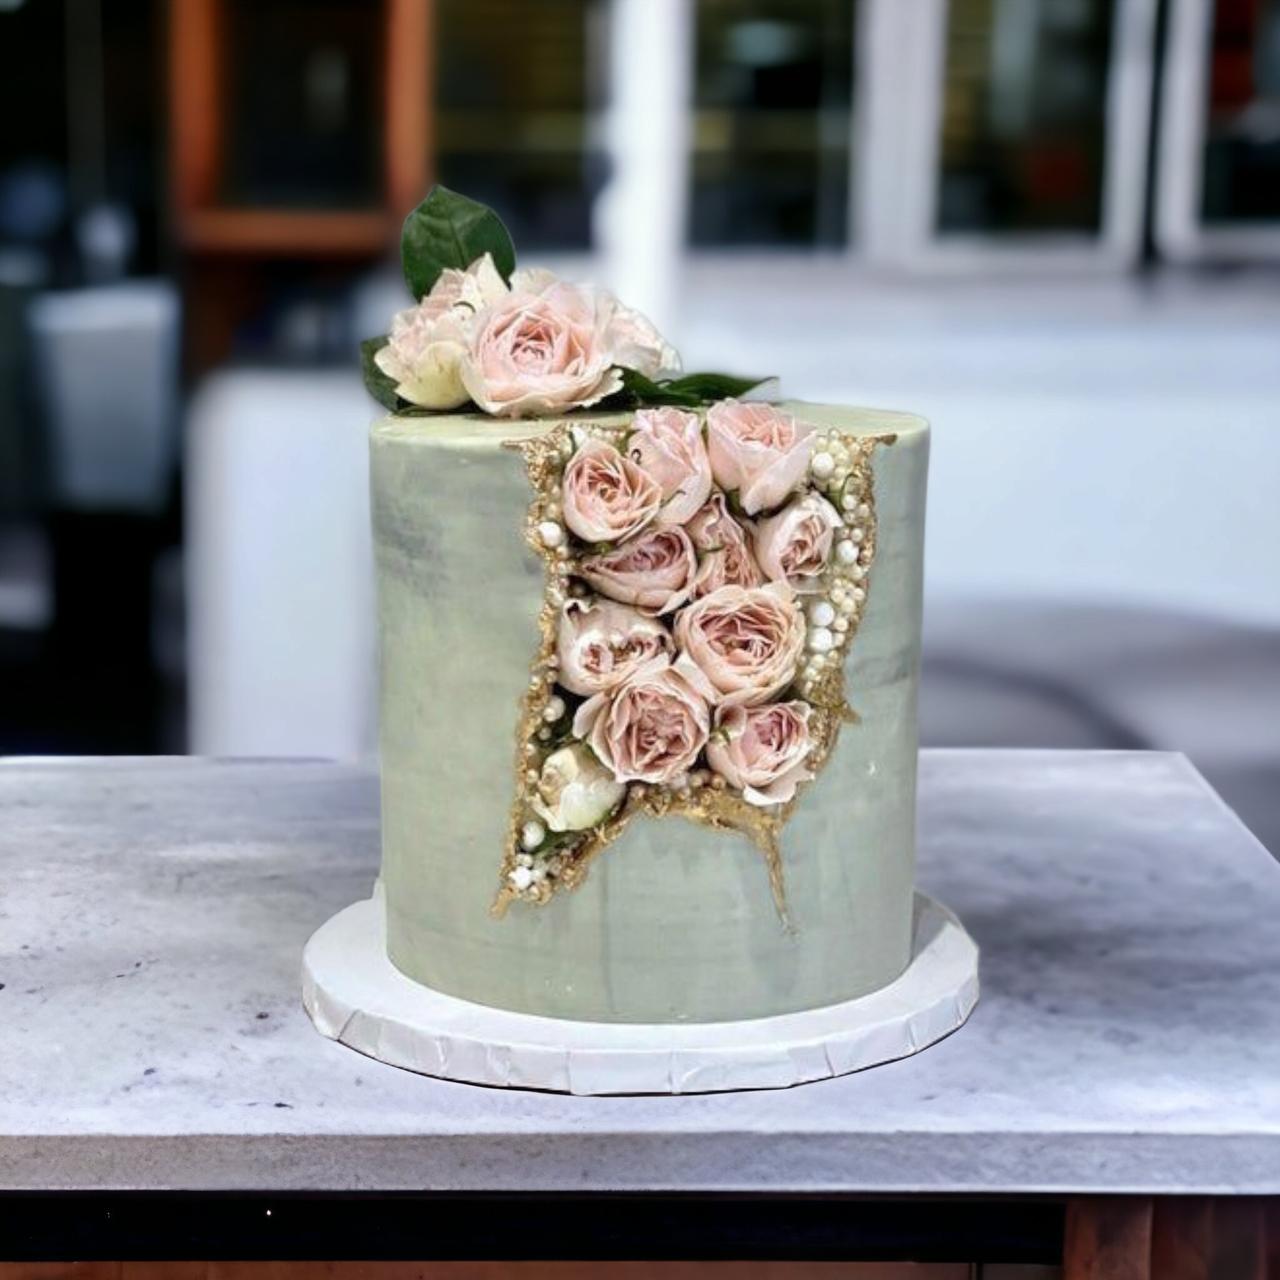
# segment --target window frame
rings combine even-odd
[[[1215,0],[1171,0],[1166,38],[1155,200],[1155,231],[1158,248],[1170,260],[1183,263],[1211,261],[1236,262],[1280,259],[1280,216],[1271,223],[1231,226],[1207,222],[1201,213],[1205,150],[1209,127],[1207,101]]]
[[[865,162],[855,174],[852,217],[861,254],[870,264],[935,274],[1004,270],[1012,272],[1122,272],[1136,264],[1142,249],[1149,144],[1157,0],[1116,0],[1106,106],[1106,154],[1102,179],[1102,216],[1098,233],[945,233],[936,227],[941,175],[939,162],[949,0],[864,0],[857,87],[862,139],[857,152]]]

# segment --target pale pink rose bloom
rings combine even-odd
[[[684,658],[672,663],[667,657],[652,659],[615,690],[592,697],[577,710],[573,725],[573,734],[586,740],[618,782],[669,783],[690,770],[706,744],[710,729],[709,696],[712,692],[701,672]]]
[[[580,560],[577,570],[595,589],[611,599],[633,605],[652,615],[665,614],[689,600],[698,566],[696,553],[688,534],[679,526],[650,528],[608,552]]]
[[[813,778],[805,760],[812,748],[808,724],[811,708],[807,702],[794,701],[754,707],[728,706],[719,709],[707,748],[707,763],[733,787],[739,789],[748,803],[761,806],[784,803],[792,799],[799,784]]]
[[[811,493],[795,500],[776,514],[756,523],[753,540],[756,560],[766,576],[772,581],[786,581],[799,593],[815,591],[829,560],[835,530],[844,524],[835,507],[819,494]]]
[[[730,544],[701,556],[694,584],[694,598],[701,598],[726,586],[756,587],[762,584],[764,580],[745,541]]]
[[[435,284],[419,303],[394,315],[388,342],[376,353],[373,361],[382,372],[396,381],[396,393],[409,403],[436,410],[460,407],[469,398],[461,376],[461,365],[475,327],[477,313],[508,295],[508,289],[487,253],[463,271],[450,268],[442,271]]]
[[[638,532],[654,519],[662,505],[663,497],[659,484],[632,461],[607,442],[590,438],[574,454],[565,468],[562,479],[562,501],[565,523],[579,538],[591,543],[620,541]]]
[[[806,471],[812,447],[812,428],[772,405],[725,400],[712,405],[707,414],[708,450],[716,482],[726,490],[737,491],[742,509],[748,516],[777,507],[797,488]]]
[[[743,527],[729,514],[724,494],[716,490],[685,527],[699,553],[699,566],[694,586],[694,597],[700,597],[727,585],[754,587],[763,584],[764,578],[755,562]]]
[[[486,413],[508,417],[553,414],[591,405],[622,388],[607,330],[613,311],[611,302],[593,290],[556,280],[547,273],[520,273],[511,294],[479,316],[460,373],[471,399]]]
[[[626,446],[628,456],[661,486],[664,501],[656,522],[665,525],[684,524],[691,519],[707,499],[712,487],[710,462],[703,441],[701,423],[697,414],[668,407],[638,410],[634,416],[633,429]]]
[[[651,378],[678,373],[682,364],[679,355],[647,317],[640,312],[624,305],[609,291],[598,286],[579,286],[594,297],[604,319],[605,334],[615,365],[633,369]],[[514,272],[511,289],[539,294],[558,283],[558,276],[544,268],[528,268]]]
[[[730,705],[754,706],[769,700],[792,682],[805,645],[805,621],[794,593],[786,583],[772,583],[756,588],[725,586],[686,607],[675,619],[676,644],[699,666],[720,695],[717,700]]]
[[[625,306],[609,295],[613,303],[613,311],[607,327],[607,336],[617,365],[636,370],[650,379],[678,373],[681,367],[681,358],[648,318],[638,311]]]
[[[572,693],[588,696],[611,689],[653,658],[673,654],[674,646],[671,635],[662,624],[629,606],[603,599],[590,600],[568,599],[563,608],[557,634],[558,682]]]

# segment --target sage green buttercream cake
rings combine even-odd
[[[844,1001],[891,983],[909,963],[912,928],[917,695],[928,427],[918,416],[792,402],[783,407],[805,422],[855,435],[886,437],[872,455],[878,540],[862,621],[847,657],[845,693],[859,720],[844,727],[832,755],[781,831],[781,859],[788,923],[779,914],[764,857],[746,837],[677,818],[638,817],[592,864],[583,884],[542,904],[514,902],[500,919],[491,913],[510,824],[519,707],[538,645],[544,578],[540,559],[524,540],[530,489],[521,453],[503,443],[538,436],[567,420],[505,421],[473,414],[384,419],[371,432],[371,478],[381,637],[382,870],[390,960],[406,975],[444,993],[500,1008],[570,1019],[623,1022],[720,1021],[774,1015]],[[627,416],[585,413],[575,420],[622,424]]]

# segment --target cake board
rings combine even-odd
[[[590,1095],[640,1093],[675,1094],[786,1087],[848,1073],[909,1056],[947,1036],[965,1022],[978,1000],[978,948],[953,913],[927,896],[916,893],[911,961],[901,975],[886,987],[845,1002],[781,1015],[740,1021],[658,1024],[583,1022],[518,1013],[481,1005],[435,991],[403,975],[386,956],[384,905],[380,895],[348,907],[325,923],[309,940],[303,955],[303,1003],[315,1026],[324,1035],[369,1056],[407,1070],[462,1082]]]

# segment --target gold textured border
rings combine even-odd
[[[561,889],[574,889],[584,881],[592,861],[623,834],[635,817],[680,817],[714,829],[735,831],[747,837],[764,856],[775,905],[784,924],[788,922],[780,843],[782,830],[812,782],[803,783],[789,802],[769,808],[750,804],[708,770],[681,789],[631,782],[619,808],[592,830],[552,835],[558,843],[547,854],[539,850],[542,875],[522,891],[512,885],[512,875],[524,854],[520,840],[545,759],[565,741],[549,739],[545,714],[557,681],[556,639],[562,607],[575,588],[572,552],[566,539],[549,547],[540,533],[546,523],[560,524],[559,486],[564,467],[575,450],[575,434],[600,438],[620,447],[631,428],[588,423],[558,426],[538,438],[506,441],[503,446],[522,453],[531,490],[523,537],[544,565],[544,595],[538,618],[539,643],[530,668],[530,681],[520,701],[514,767],[516,785],[493,915],[502,917],[513,900],[545,905]],[[836,615],[845,622],[829,652],[802,659],[791,692],[811,705],[810,730],[813,746],[807,760],[816,781],[835,747],[843,724],[858,720],[845,695],[846,659],[865,612],[878,539],[872,456],[879,445],[893,445],[896,434],[857,435],[817,426],[813,452],[834,451],[842,461],[826,479],[809,478],[809,488],[830,500],[845,520],[850,539],[856,534],[856,560],[846,565],[832,555],[819,597],[829,599],[838,591],[846,604]]]

